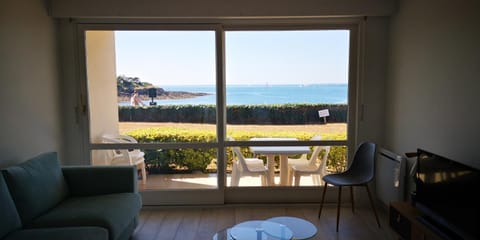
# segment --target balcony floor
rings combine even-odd
[[[217,188],[217,174],[213,173],[193,173],[189,174],[152,174],[147,176],[147,183],[143,185],[140,180],[138,184],[140,191],[145,190],[179,189],[213,189]],[[239,187],[246,186],[261,186],[261,181],[260,177],[242,177],[240,180]],[[302,176],[300,182],[300,186],[314,186],[313,182],[312,177],[308,176]],[[278,184],[280,180],[278,173],[275,176],[275,182]],[[230,174],[227,174],[227,186],[230,186]]]

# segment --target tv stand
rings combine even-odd
[[[390,205],[389,218],[389,222],[390,226],[402,239],[409,240],[442,240],[450,238],[445,238],[445,235],[441,234],[439,232],[432,230],[431,226],[425,223],[425,218],[423,218],[418,210],[408,202],[392,202]]]
[[[417,218],[419,222],[420,222],[429,228],[440,236],[444,239],[463,239],[463,238],[454,232],[444,226],[441,225],[435,222],[431,217],[425,216],[418,216]]]

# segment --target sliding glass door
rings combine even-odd
[[[350,106],[355,99],[352,74],[356,67],[350,64],[356,48],[351,36],[356,34],[354,27],[344,26],[324,28],[320,26],[296,26],[282,27],[265,25],[244,27],[225,25],[119,25],[81,24],[79,29],[81,60],[85,62],[85,86],[88,105],[88,135],[92,165],[136,165],[139,173],[138,185],[146,205],[169,204],[215,204],[229,202],[309,201],[308,192],[315,191],[324,184],[319,180],[322,174],[340,171],[345,168],[354,120]],[[295,181],[292,167],[294,162],[308,165],[313,172],[300,174]],[[303,192],[290,200],[285,194],[292,191]],[[257,151],[264,147],[280,150],[276,152]],[[265,175],[253,170],[264,169]]]

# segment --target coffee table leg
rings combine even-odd
[[[262,240],[263,229],[261,228],[256,228],[257,236],[257,240]]]

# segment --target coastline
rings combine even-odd
[[[268,86],[260,85],[227,85],[225,94],[228,105],[244,105],[267,104],[292,104],[299,103],[316,104],[320,103],[329,104],[348,104],[348,86],[344,84],[314,84],[312,85],[272,85]],[[154,100],[159,105],[174,105],[197,104],[216,104],[216,92],[217,90],[215,85],[204,85],[200,86],[186,85],[184,86],[164,86],[163,91],[157,91],[157,96]],[[119,105],[124,106],[129,104],[129,95],[122,95],[119,99]],[[146,92],[139,92],[144,103],[148,104],[151,100]]]
[[[180,99],[184,99],[193,98],[201,96],[212,95],[208,93],[183,92],[179,91],[167,91],[160,95],[156,95],[158,96],[153,99],[155,100],[159,100]],[[129,102],[130,100],[130,96],[117,96],[117,101],[120,102]],[[142,101],[149,101],[152,99],[147,95],[140,94],[139,96]]]

